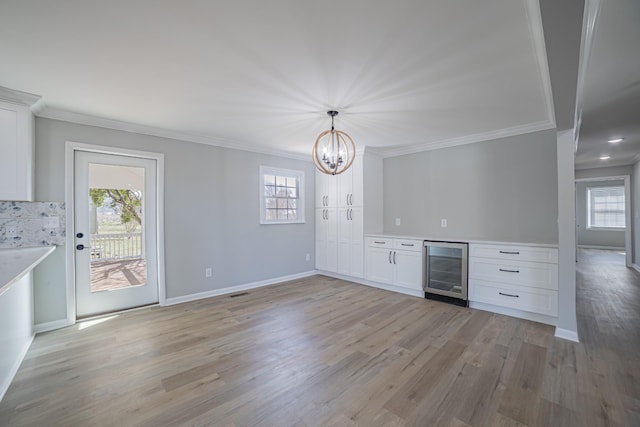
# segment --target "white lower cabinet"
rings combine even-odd
[[[345,275],[362,278],[364,274],[363,221],[363,209],[360,207],[346,207],[338,209],[338,249],[337,247],[338,261],[337,272]]]
[[[366,241],[366,263],[365,278],[368,280],[415,290],[422,292],[423,267],[422,241],[416,240],[381,238],[369,237]]]
[[[469,301],[475,302],[522,312],[533,313],[553,318],[558,316],[558,281],[557,248],[551,247],[479,244],[470,244],[469,271]]]
[[[316,268],[320,270],[333,271],[337,271],[338,259],[337,252],[338,248],[337,231],[337,208],[320,208],[316,210]]]

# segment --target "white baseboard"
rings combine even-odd
[[[590,245],[577,245],[578,248],[585,249],[596,249],[607,250],[618,251],[622,251],[624,252],[626,250],[625,247],[606,246]]]
[[[557,318],[536,313],[520,310],[479,302],[469,301],[469,307],[472,308],[496,313],[518,318],[520,318],[546,324],[556,326]]]
[[[66,318],[59,320],[50,322],[42,323],[34,325],[34,332],[37,334],[54,330],[69,326],[74,323],[69,323]]]
[[[165,304],[167,306],[213,297],[261,287],[311,276],[318,273],[314,270],[297,274],[279,277],[240,285],[229,287],[177,297],[166,299]]]
[[[425,297],[424,293],[421,289],[420,291],[408,288],[400,287],[392,285],[375,282],[361,278],[343,275],[338,273],[330,272],[322,270],[318,270],[316,274],[321,274],[327,276],[343,280],[352,282],[363,285],[377,288],[412,296],[423,298]]]
[[[631,267],[635,270],[639,272],[640,272],[640,266],[639,266],[636,264],[632,264]]]
[[[17,373],[22,362],[27,353],[29,348],[33,341],[35,334],[32,334],[31,338],[26,342],[18,357],[16,359],[13,365],[6,378],[2,379],[2,383],[0,387],[0,402],[1,402],[9,388],[14,378]]]
[[[559,338],[575,342],[579,342],[579,338],[577,332],[575,331],[560,328],[556,327],[555,335],[558,339]]]

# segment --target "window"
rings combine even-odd
[[[625,228],[625,195],[624,186],[616,186],[614,187],[587,187],[587,228]]]
[[[304,223],[304,196],[303,192],[304,184],[304,173],[301,171],[282,169],[260,166],[261,194],[261,224]]]

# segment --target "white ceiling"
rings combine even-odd
[[[599,7],[594,9],[596,18],[584,78],[584,84],[579,94],[579,106],[582,110],[582,121],[575,164],[577,169],[632,164],[640,152],[640,0],[603,0],[590,2]],[[624,141],[617,144],[608,144],[608,139],[623,137]],[[598,159],[606,154],[612,158],[604,162]]]
[[[91,122],[86,115],[134,124],[126,128],[139,131],[166,130],[166,134],[214,144],[307,155],[318,133],[330,125],[325,111],[337,108],[336,128],[349,132],[359,146],[380,147],[396,153],[433,146],[471,142],[555,126],[538,1],[534,0],[417,0],[235,1],[169,1],[7,0],[0,2],[0,86],[42,95],[47,107],[39,115]]]

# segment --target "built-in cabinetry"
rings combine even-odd
[[[469,298],[472,307],[487,309],[513,315],[520,315],[553,324],[558,314],[558,249],[553,247],[498,244],[469,244]]]
[[[380,231],[382,227],[382,159],[372,154],[358,153],[350,169],[339,175],[329,175],[316,171],[316,268],[322,271],[360,278],[364,277],[364,231]]]
[[[375,282],[409,289],[422,293],[423,269],[423,240],[389,238],[383,237],[367,237],[366,242],[366,279]]]
[[[33,193],[32,189],[33,171],[32,167],[33,147],[33,118],[29,106],[3,100],[0,94],[0,200],[9,200],[13,201],[32,200]]]

